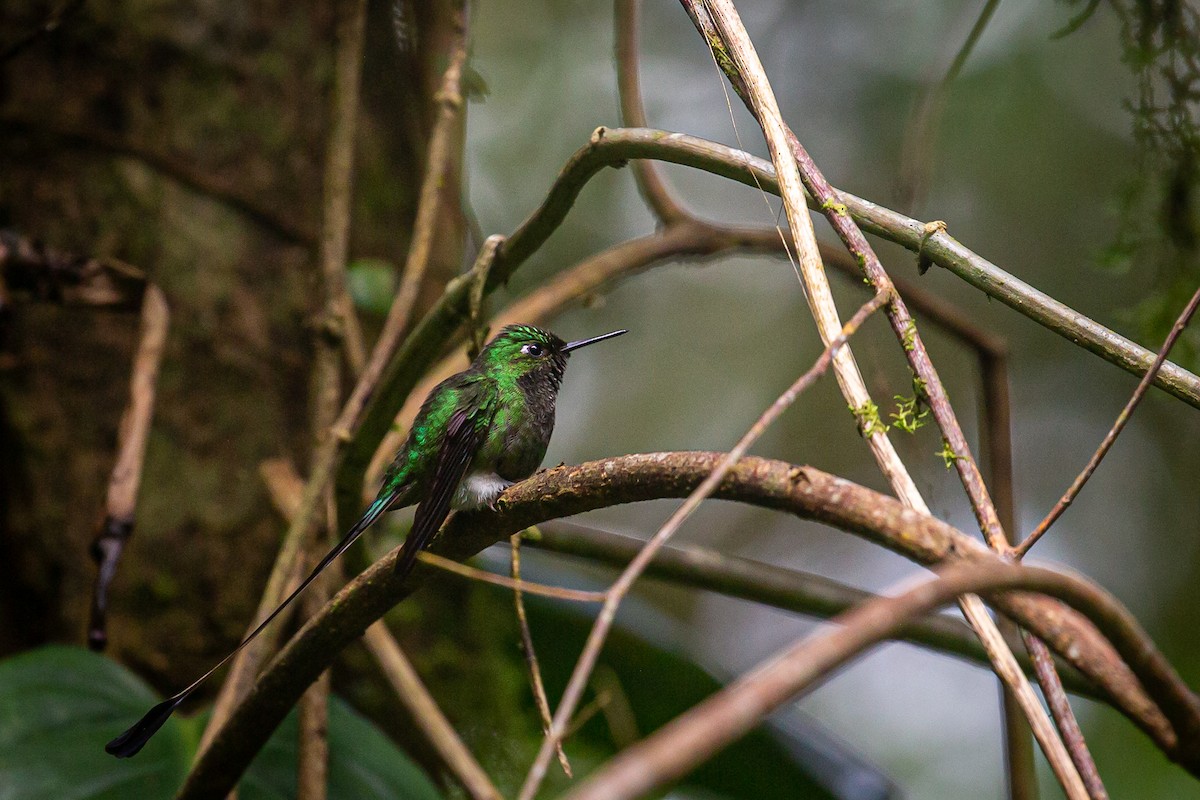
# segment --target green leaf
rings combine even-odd
[[[374,726],[337,697],[330,697],[329,724],[330,755],[328,789],[328,797],[360,800],[439,800],[442,796],[422,771],[401,752]],[[257,756],[240,784],[239,797],[245,800],[289,800],[296,797],[296,773],[298,730],[297,712],[293,710]]]
[[[159,699],[142,680],[115,663],[82,649],[54,646],[22,654],[0,663],[0,800],[139,798],[167,798],[181,784],[196,746],[179,720],[171,719],[135,759],[119,760],[104,752],[104,744],[139,717]]]
[[[597,669],[604,690],[621,696],[614,706],[618,714],[630,713],[629,723],[641,737],[658,728],[720,689],[722,685],[697,664],[665,648],[659,647],[619,627],[613,629],[604,647]],[[761,726],[718,753],[685,777],[675,791],[692,796],[773,800],[826,800],[833,797],[794,756],[798,744]],[[530,625],[543,670],[547,693],[552,698],[559,698],[594,621],[583,610],[527,596]],[[567,745],[568,754],[584,743],[600,751],[613,749],[613,732],[605,714],[598,714],[580,729]],[[565,787],[556,769],[551,771],[551,786]]]
[[[347,267],[347,289],[355,305],[361,309],[380,314],[386,314],[389,308],[396,283],[396,268],[389,262],[383,259],[366,258],[353,261]]]
[[[205,716],[170,719],[137,756],[122,761],[106,754],[102,746],[159,700],[151,688],[124,667],[81,648],[53,646],[25,653],[0,663],[0,800],[99,800],[103,798],[151,800],[171,797],[182,783],[194,757]],[[329,797],[335,800],[437,800],[442,796],[421,770],[379,730],[337,698],[331,698],[329,722]],[[294,710],[250,767],[242,783],[241,796],[247,800],[294,798],[296,789],[297,727]]]

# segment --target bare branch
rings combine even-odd
[[[906,622],[950,602],[965,593],[1020,589],[1040,591],[1057,597],[1091,617],[1107,619],[1106,629],[1119,652],[1131,662],[1138,661],[1145,634],[1132,616],[1110,595],[1083,579],[1050,570],[1002,563],[958,565],[896,597],[880,597],[836,619],[841,627],[801,640],[609,761],[566,797],[572,800],[617,800],[642,796],[674,782],[722,748],[749,732],[769,713],[808,688],[835,669],[885,639]]]
[[[1038,290],[960,244],[946,230],[927,231],[927,224],[840,190],[834,190],[855,222],[865,231],[921,254],[976,288],[1064,338],[1141,378],[1156,359],[1153,353]],[[774,170],[770,163],[739,150],[690,135],[650,129],[599,128],[589,142],[570,159],[546,203],[521,227],[521,236],[547,234],[561,220],[584,181],[604,165],[615,166],[633,159],[650,158],[688,166],[779,194]],[[1195,407],[1200,407],[1200,378],[1168,360],[1154,381],[1156,386]],[[522,243],[518,253],[527,257],[529,245]],[[818,204],[809,198],[810,209]]]
[[[107,593],[125,545],[134,530],[136,509],[146,450],[156,398],[157,378],[169,328],[170,312],[164,293],[154,284],[147,284],[144,289],[139,338],[131,372],[129,402],[121,418],[118,453],[107,491],[105,515],[92,545],[92,555],[98,568],[93,594],[88,631],[88,645],[94,650],[103,650],[107,643],[106,616],[108,602]]]
[[[511,578],[478,569],[427,551],[423,551],[416,557],[424,563],[460,577],[504,588],[518,592],[570,602],[583,603],[602,603],[606,596],[606,592],[579,590],[527,581],[517,578]]]
[[[432,697],[412,665],[382,622],[376,622],[367,629],[364,640],[395,689],[397,696],[409,711],[445,763],[474,800],[500,800],[501,794],[461,740]]]
[[[311,407],[314,453],[329,435],[342,403],[342,359],[343,351],[353,374],[361,374],[366,359],[364,337],[346,286],[346,264],[351,224],[352,185],[366,14],[366,0],[342,0],[335,7],[334,72],[330,106],[330,121],[324,164],[322,212],[318,257],[321,275],[322,312],[315,338]],[[327,670],[306,692],[300,702],[297,789],[299,800],[324,800],[327,793],[329,747],[327,737],[330,676]],[[308,543],[309,560],[315,567],[338,525],[331,487],[326,487],[322,532]],[[309,588],[302,606],[307,615],[314,613],[329,599],[331,583],[340,572],[339,566],[324,573]],[[228,706],[215,709],[206,735],[226,717]],[[232,703],[232,694],[221,698]]]
[[[830,618],[874,598],[874,594],[822,576],[728,555],[703,547],[667,545],[660,550],[645,571],[646,577],[746,600],[823,619]],[[634,559],[645,541],[563,521],[545,523],[521,535],[526,546],[622,567]],[[956,618],[938,615],[917,620],[900,631],[897,639],[990,668],[988,657],[971,628]],[[1104,701],[1097,687],[1067,663],[1058,666],[1072,692]],[[1005,637],[1027,674],[1033,674],[1033,666],[1027,655],[1022,657],[1022,639],[1015,632]]]
[[[448,64],[436,96],[438,111],[429,143],[426,169],[422,182],[417,215],[407,259],[389,316],[397,319],[396,325],[402,330],[407,328],[431,259],[442,195],[446,188],[455,137],[455,127],[465,105],[461,86],[463,69],[467,56],[465,8],[457,12],[456,35],[448,54]]]
[[[346,286],[346,264],[351,224],[352,183],[359,102],[366,9],[365,0],[343,0],[336,4],[337,23],[330,125],[325,154],[323,205],[319,252],[324,301],[324,325],[344,340],[346,355],[354,375],[361,373],[366,360],[364,337]],[[335,405],[328,422],[337,414]]]
[[[550,730],[543,742],[518,796],[523,800],[532,800],[544,778],[553,751],[561,742],[579,703],[616,615],[619,605],[655,555],[703,501],[712,494],[724,478],[779,415],[834,362],[839,351],[869,316],[884,305],[888,298],[886,294],[880,293],[857,311],[825,349],[814,365],[807,371],[769,407],[716,467],[644,546],[636,558],[627,565],[609,591],[556,709]]]
[[[999,0],[985,0],[968,34],[941,78],[925,89],[906,128],[899,169],[898,189],[900,207],[911,214],[924,200],[932,168],[932,154],[936,148],[937,132],[949,87],[957,78],[999,4]]]
[[[1036,760],[1031,729],[1013,693],[1004,685],[1000,683],[1001,707],[1003,716],[1005,747],[1006,786],[1008,800],[1039,800],[1039,791]],[[1020,640],[1017,626],[1009,618],[1001,618],[998,622],[1001,631],[1009,641]],[[1019,655],[1021,651],[1014,645],[1014,653]]]
[[[622,124],[629,127],[647,127],[639,76],[638,34],[639,28],[640,0],[617,0],[615,7],[615,42],[618,88],[620,99]],[[672,194],[657,165],[647,160],[637,160],[632,165],[637,185],[642,197],[658,219],[666,226],[691,218],[690,214]]]
[[[721,67],[763,129],[779,183],[780,194],[788,218],[810,305],[823,339],[828,341],[837,325],[837,312],[819,259],[803,190],[807,190],[864,272],[872,287],[889,296],[886,313],[942,434],[986,539],[996,550],[1007,551],[1009,545],[949,400],[906,306],[847,209],[783,119],[763,67],[731,0],[682,0],[685,7]],[[1087,794],[1067,751],[1008,646],[977,596],[961,597],[960,607],[988,651],[997,675],[1012,689],[1061,785],[1071,798],[1084,799]],[[871,425],[864,412],[874,407],[852,355],[846,350],[833,363],[838,382],[852,410],[858,410],[860,427],[877,463],[899,497],[911,507],[928,514],[928,508],[887,437],[884,426]]]
[[[521,637],[521,644],[528,668],[532,691],[542,722],[543,734],[549,737],[552,724],[551,712],[543,682],[539,662],[533,642],[522,594],[523,585],[520,576],[520,556],[521,534],[517,533],[510,537],[511,557],[511,573],[515,583],[513,590],[514,604]],[[560,741],[556,747],[556,755],[565,775],[569,778],[573,777],[572,769]]]
[[[304,689],[343,648],[432,574],[422,563],[404,580],[393,577],[395,551],[349,582],[280,652],[208,750],[198,760],[179,798],[221,797],[238,778]],[[689,495],[724,458],[726,454],[687,452],[622,456],[544,471],[508,489],[498,502],[499,512],[460,513],[430,547],[438,554],[461,560],[514,533],[544,521],[620,503]],[[894,499],[811,468],[746,455],[729,473],[713,496],[762,506],[833,525],[925,564],[969,562],[1000,563],[1000,558],[974,539],[940,521],[908,509]],[[1148,639],[1140,642],[1140,659],[1127,667],[1091,623],[1064,605],[1031,594],[1015,593],[992,599],[999,609],[1041,638],[1097,685],[1116,707],[1147,733],[1166,755],[1195,774],[1200,774],[1200,703]],[[1106,620],[1095,620],[1107,633]]]
[[[1035,529],[1016,549],[1015,554],[1018,558],[1025,554],[1073,502],[1126,425],[1159,371],[1164,365],[1168,354],[1200,305],[1200,288],[1198,288],[1170,331],[1154,362],[1144,376],[1128,402],[1084,469],[1076,478],[1067,491]]]
[[[1063,683],[1054,666],[1048,647],[1041,640],[1027,632],[1022,632],[1026,646],[1035,666],[1038,683],[1042,688],[1048,706],[1069,753],[1092,800],[1108,800],[1108,794],[1102,782],[1095,762],[1087,746],[1081,730],[1065,693]]]

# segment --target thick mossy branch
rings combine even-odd
[[[338,652],[430,575],[430,569],[420,564],[406,581],[393,577],[393,554],[379,561],[345,587],[283,649],[195,767],[179,797],[186,798],[225,796],[309,683],[331,662]],[[720,463],[723,453],[686,452],[629,455],[547,470],[507,490],[499,502],[499,511],[457,514],[431,548],[434,552],[461,560],[517,531],[541,522],[615,504],[669,497],[685,497]],[[925,565],[1000,558],[980,543],[941,521],[904,507],[899,501],[812,468],[746,456],[728,475],[714,496],[788,512],[854,533]],[[1198,704],[1189,690],[1168,670],[1142,677],[1147,690],[1091,623],[1060,603],[1030,594],[1014,593],[993,598],[996,606],[1035,633],[1096,684],[1114,706],[1131,718],[1171,757],[1196,771],[1193,737]],[[1148,691],[1162,702],[1162,709],[1148,696]],[[1159,658],[1150,642],[1146,651]]]

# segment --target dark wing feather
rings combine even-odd
[[[486,412],[487,403],[476,404],[470,403],[458,409],[450,416],[425,497],[418,503],[412,528],[396,560],[395,573],[403,576],[409,572],[418,553],[426,545],[448,516],[452,499],[470,464],[486,437],[486,423],[479,419],[479,415]]]

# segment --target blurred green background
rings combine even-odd
[[[1132,116],[1123,106],[1136,87],[1122,56],[1119,22],[1107,7],[1063,40],[1050,40],[1079,7],[1020,1],[1002,3],[948,95],[932,149],[928,195],[913,216],[946,221],[953,236],[1013,274],[1096,320],[1156,350],[1165,331],[1148,340],[1128,313],[1140,300],[1166,291],[1151,264],[1119,272],[1100,267],[1120,223],[1119,197],[1138,169]],[[567,378],[548,464],[634,450],[729,447],[770,401],[820,352],[798,283],[786,260],[732,258],[704,266],[661,268],[618,287],[598,307],[567,315],[557,327],[573,332],[624,325],[633,331],[621,347],[605,348]],[[925,85],[941,76],[977,16],[982,3],[739,3],[740,10],[788,121],[833,185],[895,208],[904,132]],[[1190,683],[1200,678],[1193,595],[1200,573],[1200,413],[1153,391],[1091,483],[1034,554],[1091,575],[1131,607]],[[473,107],[470,132],[471,194],[484,231],[512,231],[568,156],[597,124],[617,124],[607,5],[582,3],[482,4],[473,62],[489,82],[488,102]],[[910,647],[896,644],[874,652],[798,704],[884,767],[912,798],[1001,797],[1003,783],[996,681],[978,669]],[[1017,508],[1021,532],[1032,529],[1087,461],[1137,382],[935,267],[919,283],[953,301],[980,325],[1010,343]],[[759,131],[732,92],[732,116],[720,73],[676,3],[646,3],[643,15],[641,74],[649,125],[704,136],[768,157]],[[713,505],[688,524],[681,537],[729,552],[830,575],[866,588],[882,589],[915,570],[899,558],[837,533],[749,509]],[[711,596],[663,590],[653,596],[680,621],[693,653],[736,674],[815,626],[811,621]],[[755,453],[813,465],[885,490],[831,380],[810,390],[755,449]],[[513,283],[516,292],[584,252],[654,229],[627,172],[601,174],[549,245]],[[1141,735],[1113,711],[1080,701],[1080,720],[1113,797],[1200,797],[1200,786],[1150,748]],[[779,213],[755,192],[684,168],[665,170],[686,205],[712,219],[770,225]],[[892,434],[933,511],[968,532],[976,529],[955,477],[938,460],[935,433]],[[965,427],[976,427],[979,379],[970,352],[926,325],[921,328]],[[877,401],[908,392],[891,332],[876,319],[853,344]],[[665,503],[595,512],[588,522],[614,531],[646,533],[670,513]],[[881,244],[885,266],[898,276],[917,279],[913,255]],[[836,294],[847,314],[861,301],[857,287],[834,277]],[[1200,281],[1200,263],[1192,254],[1192,288]],[[820,220],[817,235],[837,241]]]
[[[133,159],[54,146],[44,133],[67,123],[116,130],[165,147],[310,228],[315,227],[322,145],[330,18],[317,4],[217,10],[202,4],[132,2],[83,11],[58,37],[6,65],[0,133],[0,222],[82,252],[111,251],[150,271],[177,307],[140,508],[139,529],[114,590],[114,655],[165,689],[177,686],[237,637],[253,606],[255,581],[232,588],[222,578],[233,567],[264,575],[279,527],[253,471],[259,460],[285,452],[302,464],[312,269],[302,245],[274,242],[219,203],[184,189]],[[1155,303],[1170,305],[1179,276],[1144,257],[1114,265],[1124,196],[1147,169],[1126,102],[1137,94],[1117,15],[1106,5],[1070,36],[1052,40],[1080,6],[1009,0],[1000,6],[949,92],[929,150],[928,190],[909,214],[947,221],[951,235],[1009,272],[1153,350],[1166,331],[1143,325]],[[550,327],[568,339],[626,326],[629,336],[574,361],[560,396],[558,426],[545,464],[656,450],[726,449],[821,350],[798,281],[786,259],[731,258],[656,268],[559,317]],[[79,642],[91,571],[83,555],[101,497],[126,378],[130,323],[19,308],[8,347],[19,363],[0,375],[7,420],[6,463],[4,533],[10,560],[0,644],[10,654],[47,640]],[[833,185],[895,208],[906,128],[926,87],[943,73],[983,5],[977,2],[768,2],[738,3],[788,121]],[[541,200],[561,166],[598,125],[619,125],[609,3],[480,0],[473,8],[471,67],[488,91],[469,105],[464,168],[468,204],[483,234],[510,233]],[[1190,684],[1200,684],[1194,590],[1200,577],[1200,413],[1153,390],[1087,489],[1034,553],[1092,577],[1127,603]],[[911,798],[998,798],[1004,795],[997,683],[988,672],[902,644],[874,650],[795,705],[884,772]],[[936,268],[918,279],[912,254],[880,244],[885,267],[952,302],[1009,343],[1018,527],[1030,531],[1084,465],[1137,381]],[[516,660],[508,602],[463,601],[490,590],[454,586],[423,593],[393,612],[402,636],[490,768],[519,772],[530,744],[496,741],[501,722],[537,735]],[[359,273],[366,316],[402,257],[421,149],[404,138],[429,121],[411,101],[405,70],[434,79],[443,65],[394,50],[387,2],[371,4],[352,258],[373,260]],[[649,124],[733,144],[765,157],[765,146],[677,3],[650,2],[642,12],[641,73]],[[818,623],[753,605],[646,582],[623,621],[644,629],[723,679],[744,671]],[[920,572],[903,560],[839,533],[742,506],[707,504],[679,539],[881,590]],[[591,182],[560,230],[491,302],[495,310],[596,250],[655,229],[628,170],[606,170]],[[886,491],[832,380],[812,388],[756,446],[755,454],[809,464]],[[1200,784],[1162,757],[1122,716],[1079,700],[1080,721],[1113,797],[1200,798]],[[687,207],[712,220],[771,226],[780,215],[775,199],[692,170],[664,170]],[[969,532],[975,523],[954,475],[944,470],[934,430],[892,436],[934,513]],[[973,354],[926,324],[921,329],[974,448],[981,393]],[[876,400],[910,392],[899,349],[885,323],[872,319],[853,344]],[[596,527],[646,537],[676,505],[666,501],[597,511],[578,521]],[[528,552],[530,575],[561,583],[594,581],[596,573],[564,559]],[[342,690],[361,706],[386,703],[363,679],[365,656],[350,652]],[[862,301],[861,286],[835,276],[834,293],[847,314]],[[186,404],[195,392],[210,392],[214,416]],[[38,16],[36,2],[9,12],[21,23]],[[1200,280],[1194,249],[1182,280]],[[499,549],[484,561],[502,569]]]

